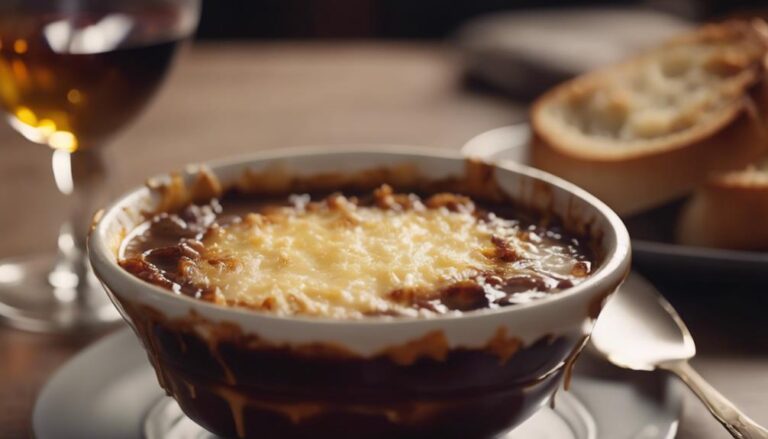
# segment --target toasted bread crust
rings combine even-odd
[[[713,173],[742,168],[762,155],[768,148],[768,133],[765,127],[768,120],[768,87],[765,83],[766,70],[765,59],[768,48],[762,35],[748,22],[732,21],[717,25],[709,25],[621,64],[581,76],[559,86],[542,96],[532,107],[531,116],[533,133],[532,158],[534,165],[572,181],[595,194],[624,216],[650,208],[687,193],[707,180]],[[672,99],[680,108],[665,108],[663,99],[670,99],[668,89],[646,99],[652,103],[645,106],[640,90],[625,94],[621,87],[632,83],[632,78],[643,77],[654,63],[662,66],[669,59],[676,60],[690,51],[704,52],[694,62],[683,60],[697,69],[716,69],[711,81],[702,83],[695,75],[691,86],[699,87],[689,92],[684,87]],[[659,114],[663,115],[657,128],[644,131],[631,124],[644,116],[652,121]],[[698,93],[704,98],[688,102],[685,93]],[[596,132],[590,132],[599,116],[618,120],[598,121]],[[639,104],[631,102],[634,97],[642,100]],[[719,69],[726,69],[721,79]],[[680,45],[699,45],[693,48]],[[588,102],[583,104],[585,92]],[[714,44],[714,50],[706,44]]]
[[[677,238],[680,244],[744,250],[768,250],[768,167],[762,170],[754,169],[724,174],[711,179],[707,184],[698,189],[684,207],[677,226]]]

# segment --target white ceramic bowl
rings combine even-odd
[[[158,373],[159,382],[177,399],[188,415],[218,434],[253,438],[267,431],[280,432],[281,437],[302,437],[309,432],[338,434],[339,422],[344,437],[378,437],[376,432],[405,436],[431,434],[491,434],[516,425],[538,408],[557,384],[564,365],[578,351],[606,297],[621,284],[630,266],[630,242],[624,224],[607,206],[578,187],[546,173],[513,162],[494,166],[497,182],[517,203],[551,211],[568,221],[589,224],[604,257],[597,270],[586,281],[557,294],[525,304],[433,318],[375,318],[347,321],[305,317],[282,317],[235,308],[227,308],[175,294],[134,277],[118,265],[116,252],[122,237],[144,219],[142,212],[151,211],[157,199],[146,187],[134,190],[114,202],[95,223],[87,246],[94,269],[117,306],[141,338]],[[239,159],[209,164],[223,183],[232,182],[246,169],[261,170],[278,165],[293,174],[306,175],[333,172],[345,173],[409,163],[431,180],[464,173],[465,160],[455,153],[423,148],[384,147],[374,150],[305,148],[264,151]],[[464,412],[446,408],[442,402],[451,400],[455,409],[465,399],[494,401],[493,395],[498,395],[497,405],[510,403],[513,393],[515,404],[507,417],[482,421],[488,428],[451,426]],[[306,352],[306,346],[334,346],[350,354],[346,359],[323,357],[303,384],[309,395],[291,387],[291,375],[303,370],[289,358],[291,350]],[[408,364],[389,364],[383,352],[424,342],[438,333],[448,352],[427,353]],[[521,346],[507,361],[488,361],[487,349],[495,342],[517,340]],[[250,353],[241,340],[249,339],[271,347],[266,352]],[[426,370],[441,380],[428,383]],[[428,408],[416,417],[414,404]],[[237,333],[221,336],[221,326]],[[260,428],[248,422],[258,417]],[[304,367],[314,364],[302,356]],[[457,425],[475,425],[467,419]],[[192,166],[186,173],[190,177],[196,171]]]

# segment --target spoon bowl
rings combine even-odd
[[[628,369],[649,371],[657,368],[659,364],[680,360],[687,360],[695,356],[696,350],[692,336],[682,320],[673,308],[655,289],[647,280],[634,273],[628,277],[625,283],[605,307],[593,331],[592,338],[593,346],[615,364]]]

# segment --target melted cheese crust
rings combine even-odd
[[[260,309],[283,315],[320,315],[332,318],[355,318],[373,314],[428,315],[429,311],[394,299],[392,293],[401,290],[428,298],[440,289],[490,273],[506,278],[521,275],[547,275],[576,281],[587,273],[573,273],[579,261],[573,253],[573,248],[556,241],[543,239],[520,229],[518,221],[495,218],[480,220],[471,210],[440,208],[387,209],[357,206],[340,196],[333,207],[307,210],[302,206],[284,207],[264,213],[246,215],[241,222],[211,229],[203,241],[205,249],[202,259],[190,273],[192,283],[215,292],[212,299],[216,303]],[[515,262],[505,263],[498,258],[499,238],[516,255]],[[550,282],[547,287],[553,289],[558,285]]]

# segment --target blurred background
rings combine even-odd
[[[433,39],[449,37],[469,19],[494,12],[522,10],[534,8],[545,9],[596,7],[644,7],[673,14],[690,20],[709,20],[735,14],[765,13],[765,2],[757,0],[676,0],[608,1],[528,0],[460,0],[456,1],[422,0],[265,0],[254,1],[234,0],[205,0],[203,4],[202,18],[197,35],[200,39],[265,38],[340,38]]]
[[[479,133],[526,120],[529,101],[546,88],[573,75],[622,58],[700,23],[733,17],[768,16],[766,0],[666,0],[585,2],[554,0],[203,0],[201,19],[193,42],[183,49],[162,88],[142,114],[108,143],[106,188],[112,198],[149,177],[193,163],[266,149],[311,144],[388,144],[427,145],[456,150]],[[704,285],[693,277],[660,276],[653,279],[672,300],[701,340],[701,353],[714,356],[702,369],[712,381],[742,404],[765,397],[754,393],[752,376],[764,380],[768,339],[754,336],[765,335],[765,281],[742,285],[736,277]],[[0,259],[53,248],[70,201],[57,192],[51,170],[51,149],[30,143],[2,122],[0,138]],[[50,372],[83,345],[6,331],[0,335],[0,351],[18,360],[0,365],[0,377],[24,376],[23,380],[7,380],[5,391],[13,398],[0,399],[0,426],[6,426],[5,437],[23,437],[34,396]],[[684,422],[685,438],[710,438],[716,426],[696,403],[687,406],[708,423]],[[728,362],[732,358],[754,354],[764,361]]]
[[[768,17],[768,5],[758,0],[628,0],[584,1],[562,0],[487,0],[446,2],[437,0],[319,0],[203,1],[202,17],[196,36],[199,41],[304,41],[327,42],[355,41],[410,42],[443,42],[460,49],[463,59],[463,84],[477,91],[501,93],[518,101],[529,101],[551,86],[579,73],[613,62],[683,31],[692,23],[714,21],[737,17]]]

